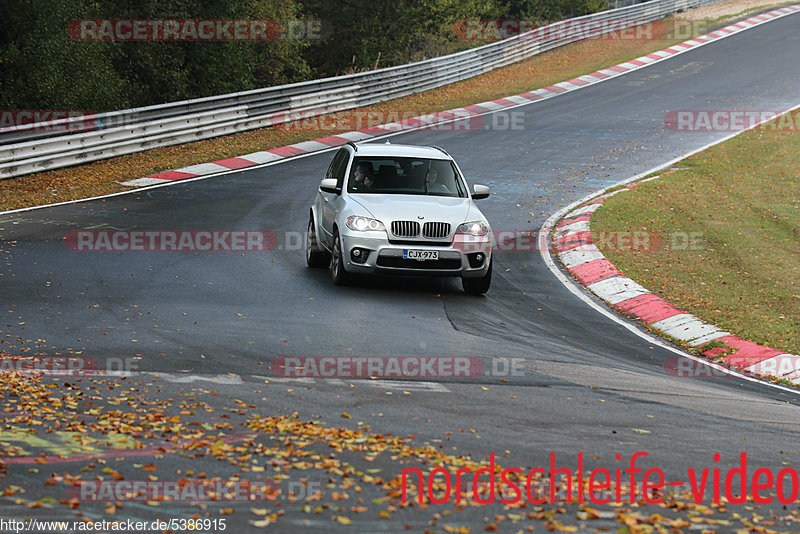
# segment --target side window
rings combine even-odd
[[[343,158],[345,158],[347,154],[345,149],[341,149],[337,151],[330,163],[325,175],[325,178],[335,178],[335,170],[340,164]]]
[[[329,178],[333,178],[337,180],[337,187],[342,188],[344,180],[346,167],[349,160],[349,152],[345,149],[340,149],[334,158],[329,169]]]
[[[335,154],[335,155],[328,167],[325,174],[325,179],[333,178],[332,177],[333,173],[332,171],[339,156],[341,151],[340,151]]]

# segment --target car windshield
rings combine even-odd
[[[356,157],[351,167],[347,189],[351,193],[360,193],[403,194],[460,197],[466,197],[467,195],[453,163],[449,160],[403,157]]]

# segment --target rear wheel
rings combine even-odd
[[[462,278],[462,285],[463,289],[467,294],[478,295],[486,293],[490,287],[492,275],[492,261],[490,260],[488,269],[485,275],[479,278]]]
[[[349,275],[345,269],[344,264],[341,241],[338,230],[334,230],[334,237],[333,248],[329,266],[332,280],[335,285],[343,285],[347,283],[349,279]]]
[[[313,216],[310,215],[306,237],[306,262],[309,267],[324,267],[329,261],[329,254],[322,249],[319,245],[316,234],[314,225]]]

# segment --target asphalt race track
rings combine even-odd
[[[298,412],[303,419],[321,419],[331,426],[370,425],[373,432],[415,436],[415,443],[445,443],[452,454],[504,455],[504,465],[527,467],[547,465],[552,451],[563,465],[574,468],[579,451],[592,466],[619,467],[614,455],[626,458],[641,450],[650,456],[640,464],[659,467],[668,476],[685,479],[687,467],[737,468],[740,453],[747,452],[749,468],[800,466],[800,395],[736,378],[686,379],[669,376],[664,362],[675,362],[675,354],[648,342],[575,298],[548,270],[530,238],[516,250],[495,252],[493,285],[485,298],[463,295],[458,280],[369,278],[345,287],[332,286],[327,271],[306,269],[302,238],[315,190],[334,152],[330,151],[274,165],[98,200],[0,215],[0,349],[15,354],[26,348],[46,354],[81,354],[98,360],[133,358],[153,392],[167,396],[197,386],[218,391],[220,397],[203,399],[211,405],[235,397],[256,406],[249,411],[263,415]],[[440,145],[453,155],[471,183],[489,184],[494,194],[479,204],[496,231],[536,232],[551,213],[591,192],[654,167],[725,136],[726,132],[676,132],[665,129],[664,117],[669,110],[784,110],[800,103],[800,15],[791,15],[602,83],[509,111],[525,128],[504,128],[505,117],[486,121],[490,128],[411,132],[391,137],[391,142]],[[481,358],[488,370],[513,360],[525,373],[415,382],[352,380],[275,380],[269,364],[281,356],[468,356]],[[67,232],[88,229],[185,230],[260,230],[274,233],[278,246],[269,252],[73,252],[64,245]],[[372,514],[351,515],[355,525],[313,521],[286,502],[286,513],[272,529],[277,532],[320,531],[375,532],[424,529],[431,515],[402,511],[390,522]],[[31,473],[27,464],[9,465],[5,483],[26,487],[30,497],[49,494],[39,481],[80,464],[66,462]],[[114,517],[148,518],[185,515],[190,506],[156,509],[132,504]],[[8,515],[74,518],[66,507],[30,510],[2,496]],[[481,528],[488,510],[466,509],[458,521]],[[195,471],[218,472],[220,462],[209,457],[193,459]],[[229,518],[247,532],[247,508]],[[784,505],[762,505],[758,514],[780,513]],[[102,518],[103,507],[85,506],[84,513]],[[590,524],[618,528],[612,520]],[[562,521],[581,523],[569,514]]]

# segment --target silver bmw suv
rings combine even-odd
[[[458,166],[449,154],[439,147],[390,144],[348,144],[337,151],[322,180],[314,203],[311,207],[306,242],[306,263],[312,267],[328,266],[334,283],[338,285],[359,273],[461,277],[464,292],[483,295],[489,288],[492,274],[492,239],[491,228],[473,200],[489,197],[489,187],[476,184],[471,192]]]

